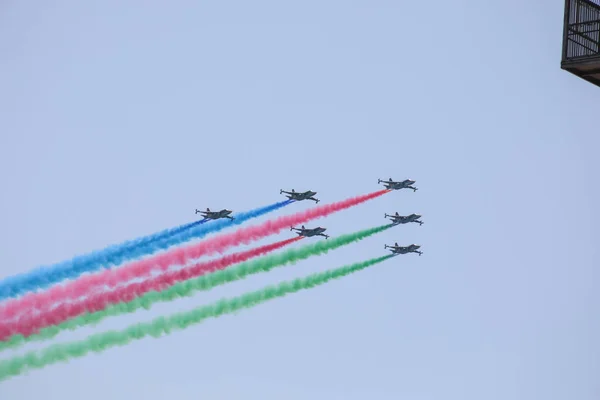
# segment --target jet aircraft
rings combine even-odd
[[[290,231],[295,230],[296,230],[298,235],[301,236],[307,237],[318,236],[322,236],[326,238],[326,239],[330,236],[325,234],[322,232],[326,231],[326,228],[319,227],[311,229],[307,229],[303,224],[300,229],[292,227],[291,226]]]
[[[196,214],[201,213],[204,218],[216,220],[216,219],[227,218],[232,220],[235,218],[228,215],[232,213],[232,211],[231,210],[223,209],[219,211],[212,211],[208,208],[207,207],[206,211],[201,211],[197,209],[195,211]]]
[[[305,192],[296,192],[293,188],[291,192],[290,192],[280,189],[280,194],[281,194],[285,193],[287,198],[293,200],[299,201],[306,200],[312,200],[318,203],[319,199],[312,197],[318,193],[310,190]]]
[[[398,212],[394,213],[396,214],[391,215],[385,214],[385,218],[390,217],[394,225],[400,224],[404,224],[412,222],[421,224],[422,225],[425,222],[420,221],[421,215],[417,214],[411,214],[407,216],[402,216],[398,214]]]
[[[392,246],[385,245],[384,249],[390,248],[392,253],[396,255],[402,254],[413,253],[418,253],[420,257],[422,253],[422,252],[417,250],[421,247],[420,245],[412,244],[408,246],[399,246],[397,242]]]
[[[397,190],[406,188],[411,189],[416,192],[417,188],[413,186],[412,185],[416,182],[415,180],[407,179],[403,181],[393,181],[391,177],[388,181],[378,179],[378,183],[384,183],[384,186],[388,189]]]

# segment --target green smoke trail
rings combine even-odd
[[[319,255],[340,247],[363,239],[385,230],[393,226],[391,223],[381,226],[372,228],[348,234],[296,248],[289,249],[283,252],[266,256],[239,264],[235,266],[181,282],[159,292],[151,291],[129,302],[124,302],[112,305],[98,312],[84,314],[60,324],[43,328],[39,333],[25,337],[19,334],[11,336],[7,341],[0,342],[0,351],[9,348],[15,348],[28,343],[53,338],[61,332],[67,330],[73,330],[79,327],[96,324],[107,317],[130,313],[142,308],[149,309],[154,303],[170,301],[182,297],[192,296],[196,291],[209,290],[213,287],[244,278],[249,275],[261,272],[266,272],[276,267],[296,262],[315,255]]]
[[[390,254],[336,269],[310,275],[306,277],[285,282],[229,299],[223,299],[215,303],[197,308],[188,312],[175,314],[168,317],[159,317],[148,323],[139,323],[121,331],[111,331],[93,335],[81,341],[54,345],[39,352],[32,351],[24,355],[0,362],[0,381],[31,369],[39,369],[51,364],[83,356],[90,352],[101,352],[111,347],[125,345],[132,341],[148,336],[159,337],[163,334],[168,334],[175,330],[180,330],[201,322],[206,319],[252,307],[270,300],[323,284],[331,280],[340,278],[384,261],[394,256]]]

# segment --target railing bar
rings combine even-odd
[[[600,19],[596,19],[598,20],[585,21],[581,22],[570,23],[567,25],[572,26],[576,26],[586,24],[600,24]]]
[[[571,33],[574,35],[579,36],[583,38],[584,39],[588,40],[593,43],[595,43],[598,41],[594,38],[589,37],[582,32],[575,32],[577,31]]]
[[[582,54],[586,56],[587,56],[599,54],[599,52],[583,44],[578,42],[575,40],[571,38],[568,38],[568,40],[588,50],[594,54]]]

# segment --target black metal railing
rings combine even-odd
[[[563,61],[596,56],[600,56],[600,0],[566,0],[565,13],[564,41],[563,46]]]

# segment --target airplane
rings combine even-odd
[[[408,246],[399,246],[397,242],[392,246],[385,245],[384,249],[390,248],[393,254],[397,255],[401,254],[414,253],[418,253],[420,257],[422,253],[423,252],[417,250],[421,247],[420,245],[412,244]]]
[[[326,229],[326,228],[319,227],[311,229],[307,229],[303,224],[300,229],[292,227],[291,226],[290,231],[294,230],[299,231],[296,233],[300,236],[308,237],[317,236],[322,236],[326,238],[326,239],[330,236],[322,233],[327,230]]]
[[[390,217],[391,217],[392,222],[394,225],[399,224],[404,224],[412,222],[421,224],[422,225],[424,222],[418,220],[422,216],[418,214],[411,214],[407,216],[400,216],[397,211],[395,214],[391,215],[385,214],[385,218]]]
[[[197,209],[195,211],[196,214],[201,213],[204,218],[216,220],[216,219],[227,218],[233,220],[234,218],[228,215],[232,213],[232,211],[230,210],[225,209],[218,211],[212,211],[208,208],[207,207],[206,211],[201,211]]]
[[[407,179],[403,181],[393,181],[391,177],[388,181],[378,179],[378,183],[384,183],[384,186],[388,189],[397,190],[405,188],[413,189],[413,191],[415,191],[419,189],[413,186],[412,185],[416,182],[415,180]]]
[[[296,193],[294,189],[290,192],[280,189],[280,194],[281,194],[285,193],[287,198],[293,200],[300,201],[309,199],[315,201],[317,204],[320,200],[312,197],[318,193],[310,190],[305,192],[297,192]]]

